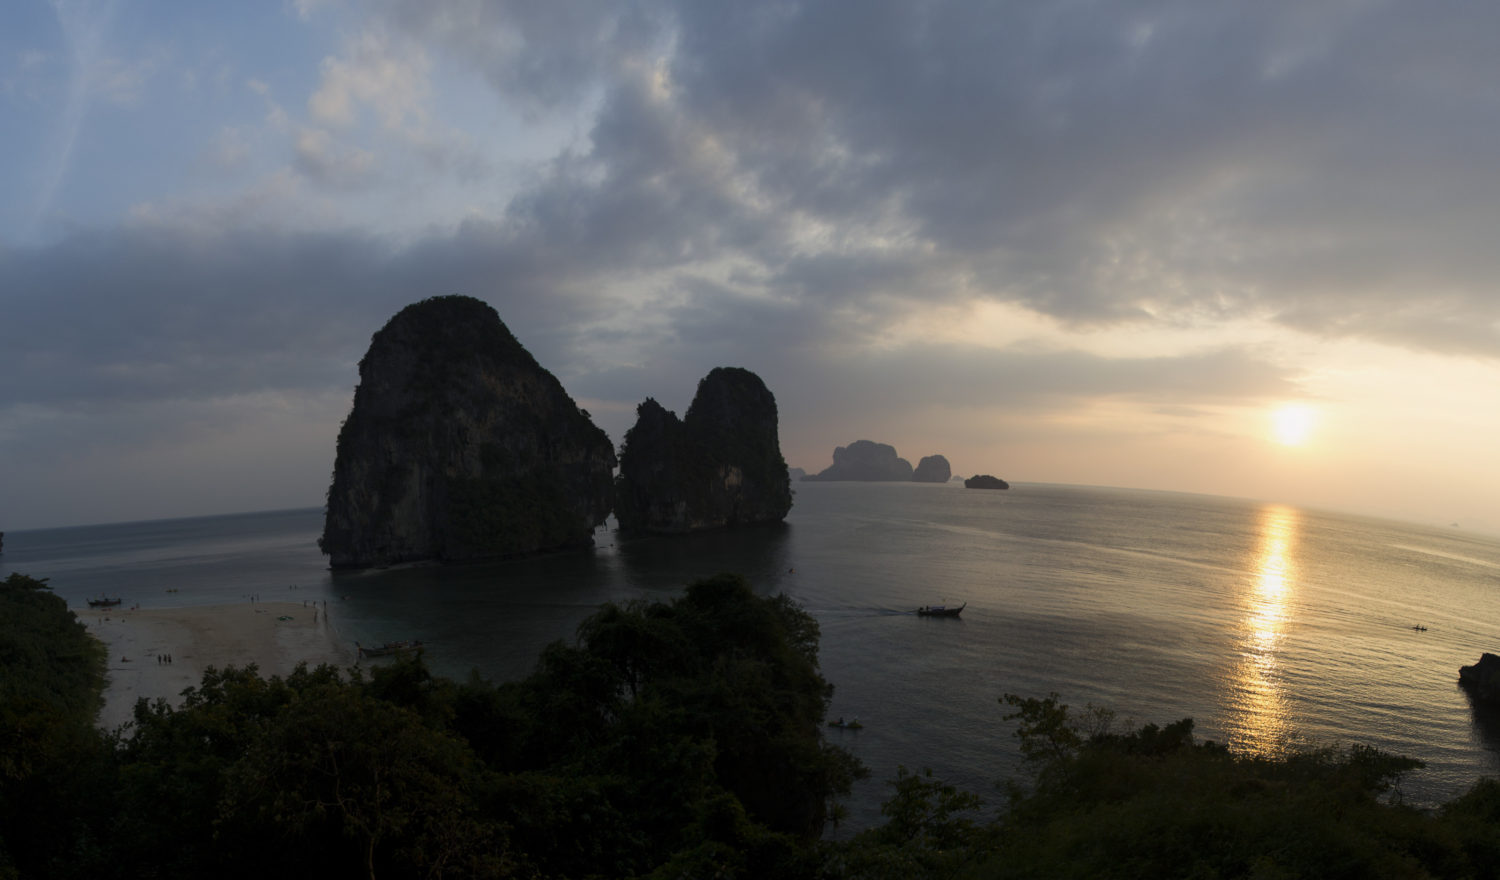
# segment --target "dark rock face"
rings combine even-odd
[[[1003,490],[1009,488],[1009,484],[1003,480],[990,475],[977,475],[964,480],[965,488],[974,489],[996,489]]]
[[[1476,699],[1485,702],[1500,702],[1500,656],[1485,651],[1476,664],[1461,667],[1459,671],[1459,682],[1470,691]]]
[[[670,534],[782,521],[792,505],[788,468],[780,451],[777,407],[774,397],[757,375],[745,369],[718,367],[699,382],[695,397],[682,421],[650,397],[638,407],[638,422],[627,432],[621,453],[615,512],[623,532]]]
[[[846,447],[837,447],[833,454],[834,464],[817,474],[805,477],[806,481],[909,481],[913,479],[913,468],[908,461],[897,456],[893,446],[860,439]]]
[[[948,481],[951,476],[951,466],[945,457],[941,455],[933,455],[922,458],[919,462],[912,477],[913,481],[922,482],[943,483]]]
[[[376,333],[363,360],[352,410],[341,430],[320,547],[336,569],[432,559],[451,561],[514,556],[591,544],[594,527],[603,522],[612,505],[614,452],[609,438],[516,340],[489,305],[467,296],[431,298],[404,308]]]

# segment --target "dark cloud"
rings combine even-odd
[[[833,1],[767,4],[633,4],[611,11],[570,4],[542,16],[529,7],[496,5],[487,24],[517,39],[485,67],[506,94],[544,101],[598,87],[602,101],[589,152],[529,193],[517,213],[618,269],[740,258],[756,266],[769,291],[806,299],[928,300],[978,295],[1018,303],[1071,323],[1098,324],[1188,315],[1216,318],[1284,313],[1291,321],[1308,298],[1337,303],[1352,319],[1315,326],[1353,335],[1415,292],[1405,280],[1420,278],[1482,323],[1500,316],[1492,284],[1497,251],[1485,243],[1500,204],[1489,168],[1500,130],[1492,84],[1500,66],[1481,34],[1494,33],[1500,11],[1452,2],[1425,7],[1338,3],[971,4]],[[406,25],[473,58],[473,37],[435,26],[441,5],[402,8]],[[1443,334],[1413,333],[1404,344],[1442,349]],[[654,58],[668,74],[662,91],[651,91]],[[718,164],[702,161],[704,138],[711,138]],[[1492,356],[1500,347],[1494,335],[1476,340]]]

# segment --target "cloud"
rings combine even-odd
[[[616,75],[626,61],[635,61],[659,51],[670,24],[671,10],[650,2],[613,3],[606,0],[557,0],[545,3],[479,0],[447,0],[431,3],[420,0],[386,0],[383,21],[415,41],[439,46],[446,54],[482,75],[498,92],[536,114],[568,110],[602,82]]]
[[[381,28],[364,31],[347,46],[344,56],[324,59],[319,87],[308,100],[308,110],[314,121],[326,126],[349,126],[355,123],[362,107],[374,111],[387,129],[398,130],[409,124],[420,123],[424,115],[424,102],[430,90],[428,79],[429,62],[420,48],[403,41],[392,41]]]
[[[780,294],[886,302],[977,297],[1015,303],[1078,326],[1222,320],[1283,314],[1293,323],[1306,299],[1338,303],[1350,320],[1290,326],[1359,336],[1393,306],[1422,294],[1408,282],[1419,278],[1479,322],[1495,320],[1494,251],[1479,241],[1497,218],[1485,149],[1500,133],[1485,86],[1500,69],[1471,33],[1482,33],[1496,12],[1448,6],[1432,16],[1390,6],[1331,4],[1207,7],[1168,3],[1115,5],[815,2],[729,9],[703,4],[640,4],[621,11],[582,4],[534,7],[459,2],[389,5],[392,27],[469,61],[507,98],[548,106],[602,90],[588,151],[554,167],[554,176],[520,200],[514,214],[634,267],[741,259]],[[1450,338],[1430,328],[1404,337],[1405,344],[1441,348]],[[1494,355],[1497,339],[1453,340]]]
[[[376,156],[365,149],[338,144],[327,130],[308,128],[299,132],[295,144],[296,167],[309,178],[322,185],[343,189],[351,189],[367,186],[376,171]]]

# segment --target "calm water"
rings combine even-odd
[[[105,593],[148,607],[279,599],[328,601],[334,626],[346,640],[422,639],[435,670],[460,677],[474,667],[494,680],[525,675],[545,642],[570,637],[578,622],[607,600],[672,597],[690,580],[725,569],[746,574],[762,593],[787,592],[822,624],[822,671],[837,687],[831,714],[860,717],[864,731],[828,731],[874,771],[851,804],[851,827],[871,823],[898,764],[923,768],[996,801],[995,781],[1017,774],[1019,763],[999,695],[1060,693],[1070,705],[1102,704],[1139,723],[1194,717],[1198,734],[1246,751],[1271,753],[1291,745],[1362,743],[1420,758],[1429,764],[1403,785],[1407,800],[1430,805],[1459,794],[1480,776],[1500,773],[1500,722],[1478,718],[1456,683],[1457,668],[1500,646],[1500,541],[1471,534],[1204,496],[1029,484],[1003,492],[966,491],[956,485],[802,483],[785,526],[682,538],[625,540],[600,529],[595,551],[509,563],[330,574],[315,546],[322,512],[309,510],[9,533],[0,569],[49,578],[57,593],[83,609],[83,599]],[[919,604],[968,602],[959,620],[919,618],[909,612]]]

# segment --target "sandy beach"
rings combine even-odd
[[[289,674],[301,660],[316,665],[323,662],[347,668],[357,662],[353,645],[343,645],[320,607],[314,622],[314,608],[295,602],[254,603],[173,609],[78,611],[79,617],[108,648],[108,683],[98,725],[111,730],[129,721],[138,698],[164,698],[174,705],[180,704],[183,689],[199,685],[204,668],[256,664],[263,676]],[[171,655],[172,663],[160,662],[157,657]]]

